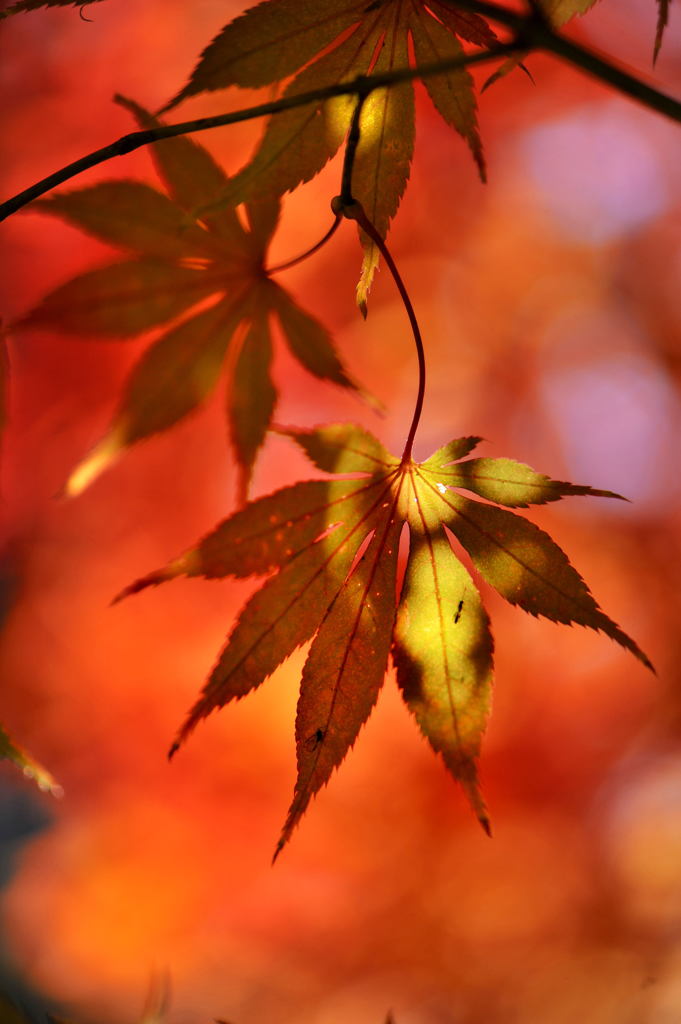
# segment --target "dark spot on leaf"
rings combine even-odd
[[[325,735],[325,731],[319,728],[307,738],[305,742],[305,748],[312,753],[322,742]]]
[[[457,624],[460,620],[464,604],[463,598],[458,603],[457,609],[454,616],[454,623]]]

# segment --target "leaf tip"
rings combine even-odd
[[[61,496],[67,498],[77,497],[87,489],[97,478],[117,460],[124,446],[123,439],[119,431],[112,431],[101,440],[92,450],[75,468],[69,476],[61,492]]]
[[[652,60],[653,67],[655,67],[661,48],[666,28],[668,23],[670,0],[658,0],[659,9]]]
[[[167,755],[168,760],[171,761],[193,731],[199,720],[207,715],[214,705],[205,708],[205,698],[202,697],[192,708],[187,715],[186,719],[178,731]]]
[[[173,579],[185,570],[185,560],[180,558],[171,563],[164,568],[150,573],[133,581],[114,596],[109,605],[114,606],[125,599],[153,586],[158,586]]]
[[[594,620],[588,623],[581,623],[601,631],[633,655],[648,669],[657,677],[657,672],[652,662],[638,644],[613,621],[598,608],[597,613]]]
[[[482,146],[477,136],[476,139],[470,142],[470,147],[478,172],[479,177],[482,184],[487,184],[488,178],[486,161]]]
[[[658,673],[653,663],[652,662],[643,651],[637,648],[638,652],[638,656],[643,665],[657,677]]]
[[[483,830],[489,838],[493,838],[491,823],[489,818],[486,814],[478,815],[478,820]]]
[[[272,857],[271,865],[273,866],[289,840],[292,832],[298,819],[292,819],[290,811],[287,819],[283,827]]]
[[[125,587],[120,591],[116,593],[109,603],[109,607],[112,607],[121,602],[129,596],[133,595],[143,588],[142,582],[141,580],[137,580]]]
[[[387,406],[381,399],[362,386],[351,381],[351,385],[354,389],[360,399],[366,403],[372,411],[381,418],[385,418],[387,414]]]
[[[186,90],[184,88],[176,94],[156,112],[156,116],[162,115],[168,112],[178,105],[184,99]]]
[[[492,827],[486,804],[481,792],[476,768],[474,762],[470,761],[466,764],[464,774],[457,774],[472,809],[480,825],[488,837],[492,838]]]
[[[245,508],[248,502],[248,493],[251,475],[251,467],[244,466],[239,473],[238,478],[236,492],[236,504],[237,510]]]

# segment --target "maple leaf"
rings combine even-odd
[[[15,744],[4,728],[0,724],[0,760],[9,760],[17,766],[26,777],[33,779],[41,790],[48,791],[56,796],[60,796],[62,792],[61,788],[52,775],[27,752]]]
[[[167,107],[198,93],[234,85],[251,88],[277,82],[304,68],[284,90],[284,97],[346,81],[371,72],[386,72],[410,65],[410,46],[417,65],[464,56],[461,40],[488,48],[497,38],[484,20],[476,15],[459,11],[438,0],[378,0],[330,0],[322,5],[298,0],[266,0],[228,24],[205,50],[187,85]],[[315,176],[338,149],[347,132],[356,100],[343,96],[278,114],[270,119],[253,159],[233,178],[221,199],[235,205],[251,198],[287,192]],[[353,173],[353,194],[383,238],[396,212],[407,184],[414,143],[414,91],[410,82],[374,91],[364,103]],[[441,117],[467,141],[484,181],[485,165],[478,128],[472,77],[464,68],[424,80],[425,87]],[[377,245],[359,231],[365,252],[357,297],[363,306],[378,262]]]
[[[342,365],[327,330],[272,279],[265,265],[267,250],[278,220],[280,205],[278,198],[251,200],[246,206],[249,227],[244,227],[233,209],[218,210],[198,220],[190,213],[225,188],[228,179],[205,149],[186,137],[162,140],[153,147],[156,166],[169,194],[132,180],[106,181],[84,189],[60,194],[34,204],[40,210],[60,217],[101,240],[128,251],[126,259],[83,273],[54,290],[14,326],[45,327],[106,339],[127,339],[172,321],[172,326],[151,344],[133,370],[109,431],[72,473],[65,490],[77,495],[130,445],[172,426],[199,406],[216,385],[228,351],[234,366],[228,405],[232,444],[240,471],[240,496],[245,496],[252,469],[276,405],[277,394],[271,379],[272,341],[271,320],[275,317],[294,357],[311,374],[344,387],[357,388]],[[158,121],[130,100],[118,98],[143,127],[153,127]]]
[[[507,600],[536,616],[602,631],[651,667],[641,649],[600,609],[583,580],[548,533],[507,509],[549,502],[571,495],[620,496],[555,480],[509,459],[466,458],[481,439],[467,436],[447,444],[422,463],[392,457],[375,437],[353,424],[340,424],[309,430],[277,428],[300,446],[316,467],[335,477],[296,484],[253,502],[224,521],[187,553],[129,586],[116,600],[179,576],[240,577],[273,573],[245,605],[201,694],[178,733],[171,755],[206,715],[258,687],[299,645],[313,639],[303,671],[296,719],[297,779],[293,799],[275,855],[283,848],[310,801],[344,759],[377,700],[391,649],[401,694],[423,733],[462,787],[485,830],[490,828],[479,786],[476,765],[490,702],[493,643],[487,614],[474,581],[452,548],[454,540],[466,551],[477,573]],[[397,593],[399,541],[406,523],[409,535],[409,553],[401,594]],[[467,490],[485,503],[459,493]]]
[[[99,2],[99,0],[17,0],[8,7],[0,11],[0,20],[21,12],[27,12],[43,8],[71,6],[79,8],[82,17],[84,8],[95,2]]]

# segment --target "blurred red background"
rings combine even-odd
[[[671,1022],[678,1018],[681,995],[681,708],[679,696],[679,523],[681,135],[677,126],[540,55],[528,61],[537,85],[517,72],[483,95],[479,110],[491,181],[482,187],[463,143],[444,127],[420,90],[417,147],[410,186],[389,239],[420,316],[428,350],[429,382],[417,458],[455,436],[476,432],[488,439],[484,454],[510,455],[554,476],[625,493],[631,505],[576,498],[530,514],[565,547],[604,608],[652,656],[658,679],[599,635],[534,620],[485,591],[496,637],[498,685],[480,769],[496,836],[488,841],[402,706],[391,676],[356,749],[314,805],[274,869],[269,863],[294,782],[293,724],[301,651],[253,696],[207,721],[170,766],[165,751],[253,585],[181,581],[112,608],[109,599],[132,579],[177,554],[233,508],[235,481],[219,398],[168,434],[140,445],[75,501],[56,498],[68,472],[103,432],[128,369],[145,343],[110,343],[24,332],[12,340],[11,420],[4,444],[5,577],[18,587],[2,634],[2,717],[14,735],[59,776],[65,799],[44,799],[52,823],[25,847],[1,903],[6,955],[29,983],[66,1006],[74,1019],[112,1024],[135,1020],[152,972],[167,971],[172,980],[171,1024],[195,1024],[221,1016],[237,1024],[380,1024],[391,1007],[397,1024]],[[237,2],[111,1],[87,8],[88,24],[70,9],[18,16],[3,24],[3,196],[132,129],[128,116],[110,100],[118,90],[154,109],[176,92],[206,41],[241,8]],[[348,225],[317,258],[288,272],[286,283],[332,329],[351,371],[387,405],[384,420],[346,394],[313,382],[279,353],[280,421],[304,425],[349,418],[363,423],[399,452],[415,398],[416,366],[405,318],[385,270],[377,276],[366,324],[353,306],[361,252]],[[108,257],[106,247],[29,210],[3,224],[2,316],[17,316],[58,283]],[[606,1],[571,31],[649,77],[655,15],[653,0]],[[274,257],[300,252],[327,228],[340,170],[338,162],[287,200]],[[256,495],[311,473],[292,447],[274,437],[257,464]],[[261,127],[248,123],[199,138],[233,172],[248,156]],[[656,78],[677,95],[681,85],[678,11],[673,11]],[[87,173],[77,185],[120,175],[156,181],[148,154],[139,152]],[[174,119],[245,106],[263,94],[229,92],[187,102]],[[7,771],[2,786],[24,786]]]

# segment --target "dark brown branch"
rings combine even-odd
[[[56,187],[91,168],[160,140],[225,126],[274,114],[340,96],[369,92],[381,87],[443,73],[510,55],[517,49],[513,44],[502,44],[480,53],[468,54],[458,58],[445,60],[420,68],[403,68],[368,76],[361,76],[351,81],[281,98],[237,111],[130,133],[51,174],[0,205],[0,221]]]
[[[515,34],[515,39],[484,51],[413,68],[401,68],[367,76],[360,76],[352,81],[285,97],[238,111],[131,133],[48,176],[0,205],[0,221],[37,198],[90,168],[159,140],[254,119],[343,95],[365,96],[375,89],[416,79],[422,79],[529,50],[544,50],[577,67],[633,99],[681,124],[681,102],[648,85],[595,52],[562,36],[534,14],[523,16],[488,0],[456,0],[457,7],[485,16],[510,28]]]

